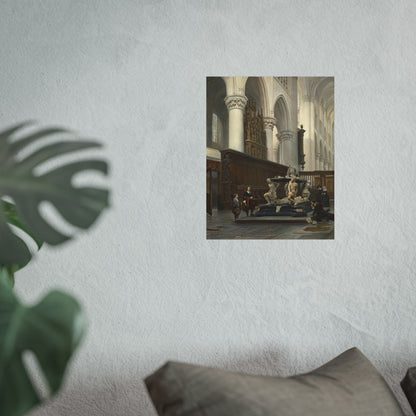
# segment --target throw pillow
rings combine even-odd
[[[309,373],[286,378],[265,376],[259,376],[228,372],[217,369],[175,362],[169,362],[144,380],[157,412],[161,416],[314,416],[403,416],[403,412],[390,389],[380,374],[370,362],[356,347],[345,352],[321,367]]]

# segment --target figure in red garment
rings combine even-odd
[[[251,191],[251,187],[249,186],[243,195],[243,203],[244,209],[247,215],[253,216],[254,215],[255,205],[254,196]]]

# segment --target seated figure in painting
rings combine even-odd
[[[249,186],[243,195],[243,208],[247,215],[253,216],[254,211],[256,206],[253,193],[251,191],[251,187]]]
[[[289,183],[288,184],[287,190],[288,194],[287,195],[288,201],[290,204],[294,204],[295,203],[295,199],[297,195],[298,189],[298,185],[296,182],[296,177],[294,176],[293,175]]]
[[[324,209],[321,203],[317,201],[312,201],[311,204],[313,211],[311,216],[306,219],[307,222],[312,224],[316,224],[323,221],[333,221],[334,219],[334,214],[329,212],[325,210]]]
[[[270,178],[266,178],[268,179],[266,180],[269,188],[269,191],[263,195],[268,205],[276,204],[277,202],[277,187],[276,183],[272,182]]]
[[[308,181],[303,188],[302,192],[302,196],[304,200],[309,200],[311,195],[311,191],[310,190],[311,186],[309,181]]]
[[[255,215],[258,217],[271,216],[281,216],[302,217],[306,217],[307,213],[311,211],[310,194],[309,189],[304,194],[302,191],[307,181],[293,175],[290,177],[276,177],[267,179],[267,183],[269,188],[269,192],[265,193],[264,197],[267,203],[260,205]],[[278,199],[278,194],[279,186],[284,186],[286,196]]]

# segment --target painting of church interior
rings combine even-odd
[[[206,191],[207,239],[334,239],[335,218],[334,214],[334,77],[207,77],[206,124]]]

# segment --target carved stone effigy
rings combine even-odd
[[[289,202],[289,203],[293,205],[295,203],[295,199],[298,193],[298,189],[299,187],[297,183],[296,182],[296,177],[294,176],[293,175],[287,187],[288,191],[287,197]]]
[[[266,200],[267,202],[267,205],[277,204],[277,193],[278,183],[277,185],[274,181],[273,183],[269,177],[267,180],[266,180],[269,187],[269,191],[263,195]]]
[[[267,204],[260,205],[258,210],[255,215],[256,217],[267,216],[281,216],[302,217],[306,217],[307,213],[312,210],[311,205],[308,194],[303,195],[303,188],[307,181],[293,175],[290,177],[282,177],[268,178],[267,181],[270,189],[273,187],[269,183],[275,183],[275,191],[280,185],[284,185],[286,190],[286,197],[284,198],[272,200],[267,192],[264,196],[267,202]]]
[[[302,197],[309,200],[311,195],[311,190],[310,192],[311,185],[309,181],[304,185],[302,193]]]

